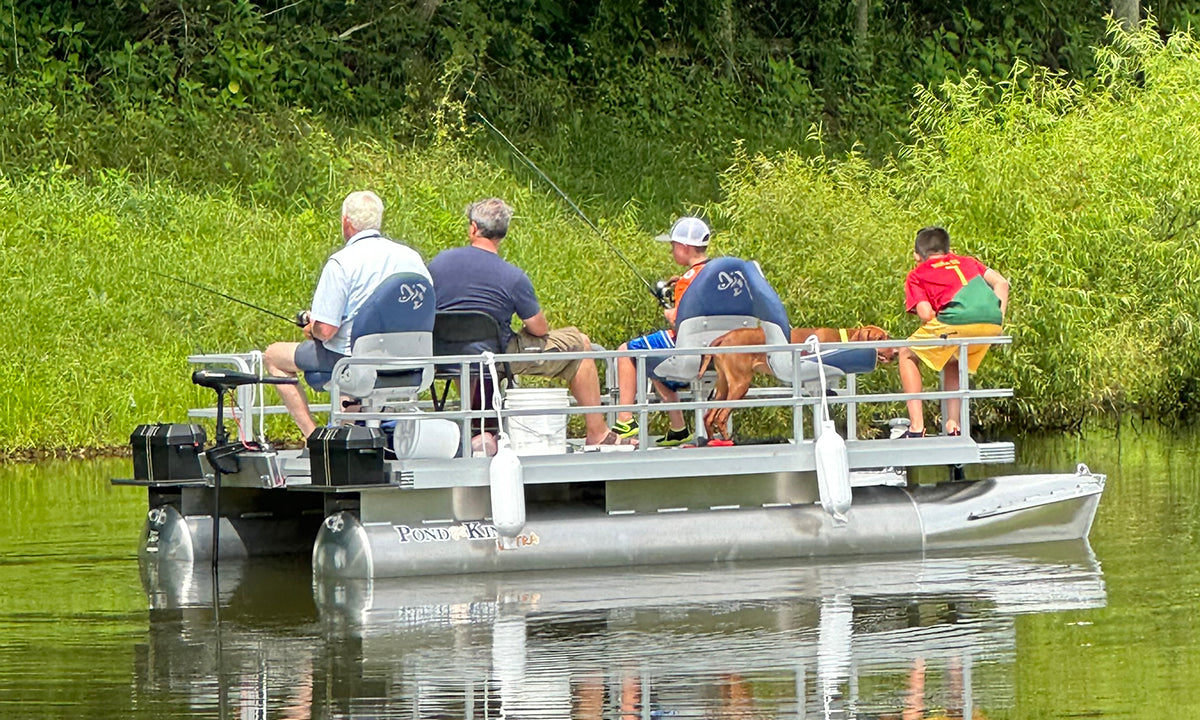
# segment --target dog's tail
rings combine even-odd
[[[709,365],[714,361],[714,355],[704,355],[698,372],[696,377],[702,377],[707,370]],[[726,339],[731,335],[733,330],[718,337],[709,343],[709,347],[722,347],[725,343]]]

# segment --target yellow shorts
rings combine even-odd
[[[1001,335],[1002,330],[999,325],[984,323],[961,325],[946,325],[935,318],[919,327],[908,339],[913,340],[972,337],[992,337]],[[942,346],[915,346],[910,348],[927,366],[936,371],[940,371],[960,351],[960,346],[954,345]],[[967,345],[968,361],[968,372],[974,374],[990,346],[986,344]]]

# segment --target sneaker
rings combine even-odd
[[[611,430],[621,438],[629,438],[636,437],[639,432],[639,426],[637,421],[632,419],[628,421],[618,421],[612,426]]]
[[[660,447],[674,447],[688,443],[695,443],[694,434],[685,427],[678,430],[671,430],[657,441],[656,445]]]
[[[908,430],[898,437],[904,439],[918,438],[922,438],[926,436],[926,433],[924,429],[918,431],[914,431]]]

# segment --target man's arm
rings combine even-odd
[[[997,272],[989,268],[983,276],[985,280],[999,299],[1002,316],[1006,315],[1006,311],[1008,302],[1010,288],[1010,284],[1008,280]]]
[[[545,317],[543,312],[539,311],[534,315],[528,318],[523,318],[524,330],[529,334],[538,337],[542,337],[548,334],[549,330],[548,322]]]
[[[305,337],[319,341],[325,341],[330,339],[337,333],[339,326],[332,325],[318,321],[312,321],[305,329]]]

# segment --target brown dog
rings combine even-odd
[[[704,356],[699,372],[702,376],[711,360],[717,371],[715,400],[738,400],[746,395],[755,372],[770,373],[765,352],[739,354],[735,353]],[[741,328],[724,334],[713,341],[711,347],[751,346],[765,344],[765,334],[761,328]],[[792,344],[804,343],[810,336],[816,336],[820,343],[834,343],[842,341],[842,330],[826,327],[812,328],[792,328],[790,340]],[[728,439],[727,424],[733,408],[716,408],[707,411],[704,421],[708,437],[720,437]],[[871,342],[891,339],[888,333],[877,326],[869,325],[845,330],[847,342]],[[883,348],[876,350],[879,362],[890,362],[896,353],[893,348]]]

